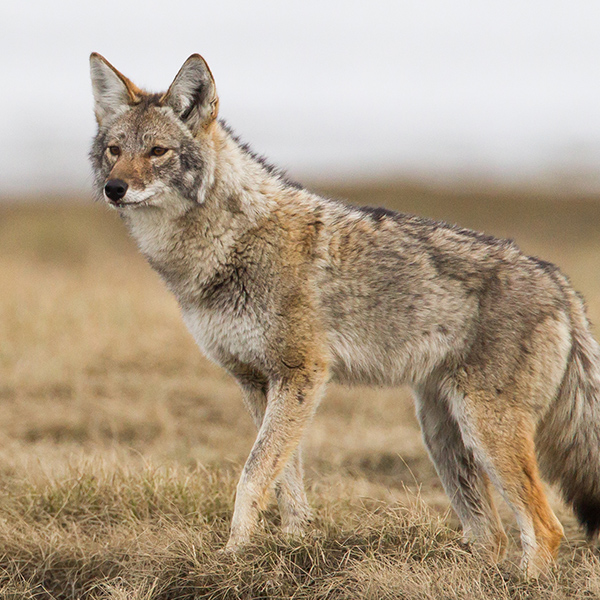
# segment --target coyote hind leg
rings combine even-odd
[[[534,445],[534,425],[530,417],[523,411],[514,408],[514,402],[489,394],[480,393],[481,397],[465,396],[461,419],[461,430],[473,448],[475,456],[484,466],[490,478],[514,513],[520,530],[523,552],[521,567],[529,577],[536,577],[546,571],[556,556],[563,536],[563,528],[549,505],[539,474]]]
[[[466,447],[458,424],[451,413],[447,398],[437,385],[430,384],[416,390],[417,415],[420,423],[425,444],[454,510],[462,523],[464,536],[493,560],[501,560],[505,554],[507,543],[507,538],[490,493],[490,483],[487,475],[471,449]]]

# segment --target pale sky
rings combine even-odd
[[[140,86],[156,91],[165,90],[184,60],[195,51],[203,55],[214,73],[221,102],[221,114],[245,141],[298,179],[398,176],[453,177],[465,175],[519,179],[579,171],[595,177],[600,171],[600,2],[596,0],[422,0],[317,1],[167,0],[81,2],[77,0],[4,2],[0,10],[0,142],[0,195],[29,191],[70,192],[90,186],[91,176],[86,154],[95,129],[88,69],[89,52],[98,51]]]

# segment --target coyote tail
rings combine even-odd
[[[600,346],[592,336],[583,301],[571,288],[565,291],[569,297],[572,332],[572,345],[563,379],[554,403],[538,426],[536,444],[542,472],[549,481],[558,484],[565,500],[573,509],[578,520],[590,538],[596,537],[600,530]]]

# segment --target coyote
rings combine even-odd
[[[600,348],[592,337],[583,302],[555,265],[523,254],[513,242],[432,220],[379,208],[358,207],[309,193],[252,152],[218,116],[218,98],[212,74],[203,58],[195,53],[183,65],[168,90],[163,94],[145,93],[95,52],[90,60],[98,132],[90,154],[95,174],[95,194],[117,210],[143,254],[176,296],[186,324],[202,351],[236,378],[259,433],[239,479],[227,550],[236,550],[249,542],[273,486],[280,509],[284,532],[300,535],[311,515],[303,485],[300,442],[328,382],[412,387],[425,444],[467,537],[497,560],[504,555],[507,539],[490,493],[493,484],[515,513],[523,548],[522,568],[532,577],[547,569],[557,552],[564,531],[546,499],[539,472],[557,484],[591,537],[600,531]]]

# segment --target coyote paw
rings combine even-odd
[[[306,524],[304,523],[302,524],[290,524],[282,528],[282,533],[286,538],[293,539],[303,539],[306,535]]]
[[[250,544],[250,539],[244,539],[234,538],[230,537],[227,543],[224,547],[217,551],[217,553],[224,556],[228,555],[229,556],[238,555],[244,551]]]

